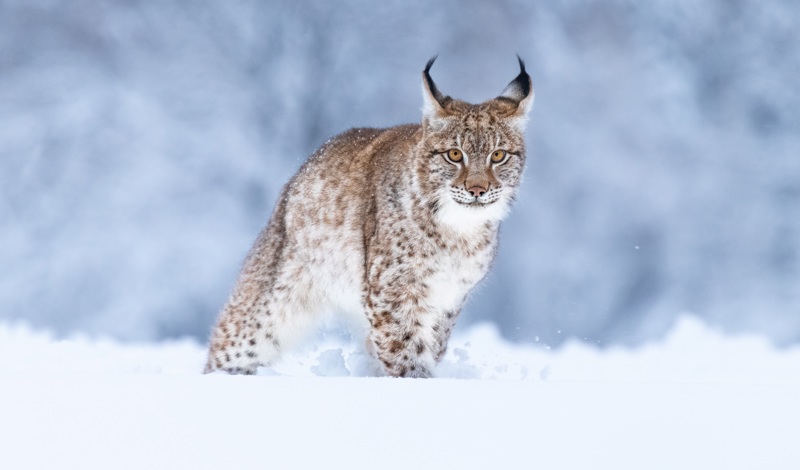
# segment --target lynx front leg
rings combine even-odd
[[[443,320],[447,313],[428,310],[416,299],[407,297],[401,301],[387,300],[384,295],[369,294],[366,309],[371,328],[369,342],[375,355],[380,361],[386,373],[396,377],[430,377],[434,368],[446,348],[446,342],[453,324]]]
[[[401,326],[402,321],[386,311],[373,316],[373,326],[371,330],[369,340],[375,354],[380,361],[387,374],[396,377],[416,377],[423,378],[430,377],[436,362],[429,343],[422,338],[419,328]]]

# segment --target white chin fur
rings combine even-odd
[[[506,198],[502,198],[491,204],[474,206],[470,205],[461,204],[455,201],[448,194],[441,197],[442,203],[437,214],[438,221],[442,224],[458,232],[465,233],[473,232],[482,227],[489,222],[499,223],[508,213],[509,205]]]

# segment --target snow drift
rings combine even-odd
[[[726,337],[685,316],[665,339],[640,350],[622,349],[602,350],[573,340],[557,351],[540,344],[521,346],[502,341],[493,325],[479,325],[455,336],[435,379],[363,378],[366,363],[356,344],[337,334],[323,335],[260,376],[200,375],[205,349],[191,340],[146,344],[131,344],[81,337],[60,341],[22,326],[0,325],[0,442],[4,469],[244,468],[540,468],[753,468],[792,469],[800,459],[800,412],[795,404],[800,388],[800,348],[777,350],[756,336]]]

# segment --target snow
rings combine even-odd
[[[178,468],[636,468],[795,468],[800,458],[800,409],[795,404],[800,392],[800,347],[777,349],[760,335],[727,336],[684,314],[663,341],[636,348],[598,348],[573,339],[557,349],[538,343],[523,345],[503,341],[493,325],[479,324],[457,332],[434,380],[373,378],[372,366],[357,342],[336,330],[326,330],[271,369],[262,369],[257,377],[200,374],[205,347],[190,340],[135,345],[84,336],[61,340],[19,324],[0,324],[0,467],[9,469]]]

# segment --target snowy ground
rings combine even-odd
[[[331,333],[255,377],[198,374],[204,359],[204,347],[189,341],[135,345],[80,337],[59,341],[19,325],[0,325],[0,469],[230,468],[510,468],[753,469],[800,468],[800,348],[776,350],[759,337],[728,337],[711,330],[692,318],[684,317],[665,341],[637,349],[600,350],[576,342],[554,351],[541,344],[522,346],[504,342],[490,326],[478,326],[456,336],[435,380],[369,379],[371,364],[355,344]]]

